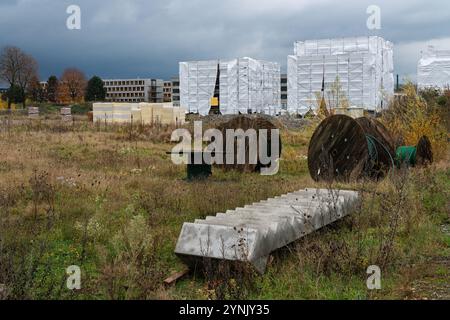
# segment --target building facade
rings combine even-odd
[[[172,85],[172,98],[173,106],[180,106],[180,84],[179,77],[172,77],[171,81]]]
[[[287,110],[287,90],[288,92],[287,85],[287,74],[281,74],[280,84],[281,102],[281,110]]]
[[[327,103],[327,107],[331,109],[346,107],[354,107],[363,108],[370,112],[379,112],[387,106],[394,93],[394,79],[393,44],[380,37],[374,36],[364,36],[360,37],[297,41],[294,45],[294,55],[289,55],[287,64],[288,82],[288,109],[289,113],[304,115],[311,111],[316,112],[320,104],[320,97],[324,96]]]
[[[46,81],[41,81],[39,82],[41,90],[44,90],[42,91],[46,92],[48,88],[48,82]]]
[[[422,56],[418,64],[418,74],[417,81],[419,89],[434,88],[440,89],[442,90],[450,88],[450,50],[443,50],[437,49],[430,45],[426,51],[422,52]]]
[[[187,109],[189,113],[196,113],[202,115],[218,112],[222,114],[247,114],[258,113],[274,115],[280,113],[280,67],[278,63],[268,61],[253,59],[249,57],[230,59],[221,59],[197,61],[187,61],[179,63],[180,73],[180,105]]]
[[[148,102],[153,103],[159,103],[163,102],[164,96],[163,88],[164,84],[164,81],[160,79],[151,79],[150,81],[149,98]]]
[[[172,81],[164,81],[163,90],[163,102],[172,102]]]
[[[159,103],[163,102],[164,95],[163,94],[164,81],[160,79],[105,79],[103,80],[106,91],[106,101],[113,102],[148,102]]]

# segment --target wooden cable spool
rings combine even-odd
[[[433,155],[431,143],[428,137],[426,136],[422,136],[419,140],[419,141],[416,147],[416,164],[419,165],[427,165],[432,163],[433,161]]]
[[[384,176],[394,165],[394,161],[393,156],[395,151],[392,138],[386,128],[379,122],[373,119],[365,118],[354,119],[345,115],[335,115],[325,119],[318,127],[314,133],[311,139],[308,152],[308,166],[311,177],[316,181],[352,181],[366,176],[378,179]]]
[[[366,171],[370,177],[378,179],[383,178],[386,172],[388,172],[395,164],[395,146],[393,137],[382,123],[372,118],[362,117],[354,120],[363,128],[367,138],[371,141],[368,143],[373,143],[377,153],[376,157],[372,158],[367,165]]]
[[[272,121],[265,117],[249,115],[239,115],[226,122],[222,123],[217,126],[217,129],[222,132],[224,149],[223,150],[225,156],[226,152],[227,139],[226,130],[231,129],[236,130],[241,128],[244,132],[250,129],[256,130],[258,141],[260,138],[260,129],[267,129],[267,142],[268,154],[271,154],[270,147],[271,149],[271,130],[278,128]],[[267,167],[270,165],[263,165],[259,158],[259,144],[258,147],[258,158],[256,164],[250,163],[249,158],[249,144],[248,138],[245,144],[245,152],[246,156],[244,164],[237,164],[237,138],[235,138],[234,145],[234,164],[228,164],[218,165],[220,168],[236,170],[242,172],[258,172],[262,167]],[[281,138],[280,136],[279,147],[279,154],[281,157]]]
[[[396,161],[397,167],[401,168],[403,166],[410,167],[421,166],[425,166],[433,162],[433,155],[431,143],[427,136],[422,136],[419,140],[416,146],[401,146],[397,148],[396,153]]]

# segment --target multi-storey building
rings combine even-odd
[[[173,106],[180,106],[180,84],[179,77],[172,77],[171,81],[172,85],[172,98]]]
[[[41,81],[39,82],[41,90],[44,90],[42,91],[46,92],[48,88],[48,82],[46,81]]]
[[[335,109],[347,106],[362,108],[371,113],[383,111],[389,104],[389,100],[394,94],[394,76],[393,44],[378,36],[360,37],[296,41],[294,45],[294,55],[289,55],[287,64],[288,84],[288,109],[289,113],[304,115],[319,108],[320,103],[317,98],[318,93],[324,95],[328,109]],[[337,87],[341,88],[339,94],[335,92]]]
[[[164,81],[160,79],[152,79],[151,78],[150,83],[149,99],[148,101],[152,103],[159,103],[163,102],[164,97],[163,95],[163,91]]]
[[[287,74],[281,74],[280,84],[281,100],[281,110],[287,110],[287,88]]]
[[[447,89],[450,85],[450,50],[445,50],[437,49],[433,46],[429,46],[426,51],[422,52],[422,56],[419,62],[418,67],[418,72],[417,83],[419,89],[434,88],[438,88],[442,90]]]
[[[163,101],[166,102],[172,102],[172,81],[164,81],[163,90]]]
[[[180,80],[180,104],[190,112],[205,115],[216,112],[226,115],[231,114],[243,114],[258,113],[274,115],[280,113],[280,67],[278,63],[245,57],[233,59],[221,59],[179,62]]]
[[[163,80],[157,79],[103,79],[106,92],[106,101],[117,102],[148,102],[159,103],[163,102]]]

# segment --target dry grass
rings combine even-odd
[[[305,151],[290,151],[283,161],[281,175],[272,178],[251,174],[244,175],[234,172],[226,172],[216,169],[211,180],[190,183],[184,180],[185,167],[173,165],[166,153],[173,146],[166,142],[173,127],[140,127],[95,125],[80,121],[73,124],[62,124],[54,120],[38,121],[16,118],[9,128],[3,127],[0,134],[1,177],[0,181],[1,199],[0,229],[1,259],[0,283],[10,287],[10,298],[71,298],[75,295],[64,288],[65,267],[76,264],[87,270],[82,291],[76,297],[134,298],[153,298],[162,295],[160,284],[164,277],[183,267],[174,255],[173,250],[182,223],[306,186],[310,181],[307,175],[298,176],[299,167],[304,174],[306,159],[297,157]]]
[[[170,274],[185,268],[173,253],[182,223],[306,187],[320,186],[312,182],[307,170],[307,146],[315,124],[300,130],[282,130],[283,148],[280,174],[270,177],[215,169],[212,177],[206,181],[188,182],[184,180],[186,168],[173,165],[166,153],[173,146],[167,141],[173,128],[165,127],[92,125],[79,118],[73,124],[62,124],[57,120],[33,121],[17,117],[9,127],[1,126],[0,138],[0,281],[3,297],[9,298],[60,299],[104,298],[109,299],[208,298],[361,298],[373,297],[364,289],[367,263],[380,263],[394,275],[401,274],[402,266],[422,263],[421,257],[443,247],[440,240],[432,234],[435,224],[443,222],[448,185],[443,191],[442,176],[448,180],[448,162],[442,162],[433,168],[420,170],[414,175],[399,176],[398,180],[387,180],[382,183],[339,185],[335,187],[371,190],[364,193],[365,201],[358,213],[275,254],[266,275],[256,278],[246,267],[225,265],[207,268],[206,273],[195,274],[170,288],[162,287],[162,280]],[[65,268],[73,264],[81,266],[83,274],[81,291],[73,292],[65,288]],[[390,296],[408,287],[409,280],[402,279],[389,286],[380,296]]]

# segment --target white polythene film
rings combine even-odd
[[[450,88],[450,50],[437,50],[433,47],[430,46],[427,51],[423,53],[421,58],[418,64],[418,85],[419,89],[431,88],[446,89]]]

